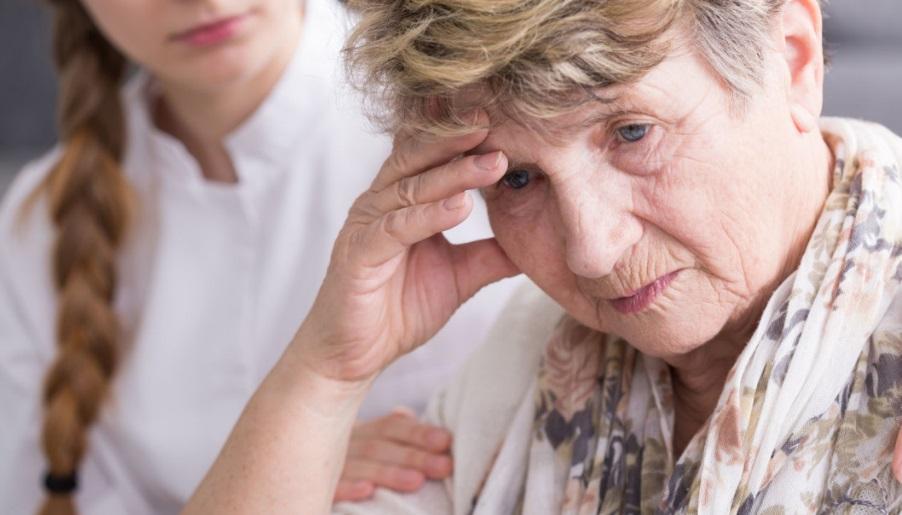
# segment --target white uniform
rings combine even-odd
[[[375,136],[336,77],[344,25],[332,0],[310,0],[299,50],[276,87],[256,113],[228,138],[227,145],[239,176],[237,185],[208,182],[183,145],[154,128],[147,112],[154,85],[144,74],[134,78],[124,92],[129,142],[123,167],[139,199],[136,221],[119,259],[120,279],[115,306],[126,332],[112,394],[89,436],[89,450],[80,471],[79,510],[88,515],[177,513],[213,461],[246,402],[282,352],[311,305],[327,266],[332,243],[354,198],[367,187],[391,147],[386,137]],[[21,171],[0,206],[0,514],[33,514],[42,495],[41,478],[46,466],[39,448],[41,417],[40,395],[43,378],[55,353],[55,302],[50,263],[54,232],[41,199],[25,218],[19,216],[26,200],[47,174],[60,152],[55,151]],[[477,338],[498,314],[516,280],[508,280],[486,289],[460,310],[433,342],[397,362],[378,379],[361,415],[369,418],[400,404],[418,407],[479,342]],[[454,241],[477,239],[491,234],[481,204],[468,221],[449,236]]]

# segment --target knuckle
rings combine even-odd
[[[349,219],[370,220],[377,218],[380,212],[377,206],[377,202],[378,194],[371,190],[369,190],[359,195],[352,205],[348,213]]]
[[[385,473],[387,477],[389,477],[392,482],[397,485],[402,485],[406,483],[407,475],[404,468],[396,467],[386,467]]]
[[[426,437],[428,436],[428,432],[425,428],[421,427],[415,427],[410,433],[410,441],[414,442],[418,445],[422,447],[428,447],[428,443],[429,441]]]
[[[417,206],[417,207],[405,209],[403,215],[405,224],[411,226],[423,224],[426,220],[425,211],[429,206]]]
[[[352,205],[352,209],[359,208],[367,203],[372,195],[372,189],[367,189],[359,194],[355,199]]]
[[[380,441],[375,439],[367,439],[369,440],[362,441],[357,448],[357,454],[362,457],[372,459],[376,458],[379,454],[380,445]]]
[[[347,235],[348,240],[348,244],[353,247],[357,247],[363,245],[366,239],[365,231],[362,228],[356,227],[354,228],[348,228]]]
[[[407,171],[411,167],[410,158],[404,147],[400,145],[398,145],[389,156],[387,164],[390,169],[401,172]]]
[[[393,151],[397,151],[404,145],[408,143],[411,138],[411,134],[405,130],[401,130],[395,134],[392,140],[392,145]]]
[[[412,445],[420,448],[424,447],[424,443],[423,432],[420,426],[410,426],[406,428],[405,427],[404,436],[405,441]]]
[[[406,449],[402,458],[404,463],[406,465],[421,469],[425,466],[426,460],[422,452],[412,448]]]
[[[425,426],[420,426],[416,428],[416,432],[414,436],[416,442],[425,448],[430,447],[429,440],[430,433],[430,429]]]
[[[386,214],[383,219],[383,230],[386,234],[395,239],[399,239],[405,216],[398,211],[393,211]]]
[[[413,177],[405,178],[395,183],[396,184],[395,191],[398,200],[402,206],[410,207],[416,205],[418,201],[420,185],[419,175]]]
[[[408,416],[401,412],[396,411],[389,414],[385,416],[385,421],[393,423],[397,423],[408,420]]]
[[[385,422],[383,428],[383,434],[397,438],[397,435],[404,435],[404,419],[395,415],[389,415],[385,418]]]
[[[352,427],[351,438],[353,440],[363,437],[366,433],[366,431],[369,426],[370,422],[366,422],[358,420],[354,422]]]
[[[397,424],[397,420],[394,414],[387,414],[375,420],[373,424],[377,424],[377,427],[380,434],[385,435],[390,432],[393,427]]]

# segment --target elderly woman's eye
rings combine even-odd
[[[508,172],[502,177],[501,182],[512,189],[521,189],[528,185],[530,181],[530,175],[529,171],[521,169],[516,169]]]
[[[621,139],[627,142],[636,142],[644,138],[650,130],[650,125],[646,124],[631,124],[620,127],[616,130]]]

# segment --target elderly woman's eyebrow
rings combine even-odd
[[[560,141],[562,143],[569,137],[577,133],[602,125],[606,125],[612,120],[619,118],[638,114],[644,111],[639,108],[625,105],[612,106],[608,104],[593,110],[587,115],[573,122],[561,124],[556,127],[551,128],[547,136],[554,141]]]
[[[616,95],[596,95],[597,101],[591,102],[590,113],[575,125],[574,128],[581,129],[592,127],[619,117],[635,114],[646,110],[641,102],[628,93]]]
[[[612,119],[632,114],[636,114],[638,110],[632,109],[618,109],[613,111],[607,111],[597,112],[583,119],[575,128],[582,129],[590,128],[609,121]]]

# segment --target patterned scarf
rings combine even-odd
[[[674,464],[672,443],[674,415],[670,370],[662,361],[644,356],[621,339],[596,333],[565,316],[547,345],[534,389],[535,405],[515,419],[473,507],[472,514],[526,514],[739,513],[900,513],[902,490],[892,476],[890,463],[902,405],[902,301],[893,304],[902,281],[902,141],[881,127],[843,120],[825,120],[822,129],[836,156],[833,187],[799,267],[770,298],[757,329],[730,372],[713,413]]]

